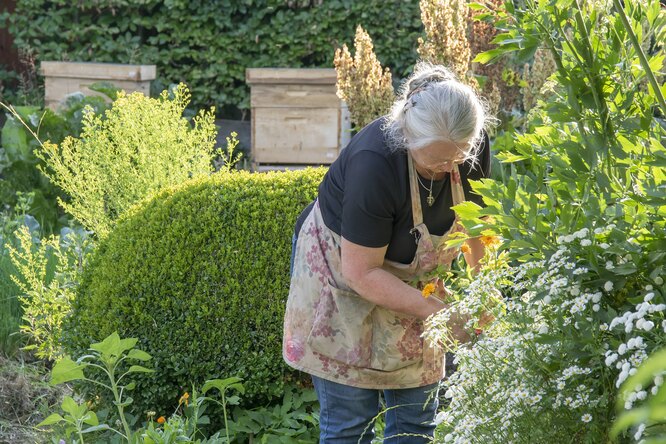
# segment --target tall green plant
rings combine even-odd
[[[211,173],[216,132],[213,111],[201,112],[195,117],[193,128],[182,115],[191,98],[186,86],[182,84],[173,90],[173,97],[165,90],[158,99],[151,99],[140,93],[127,94],[121,93],[103,118],[88,109],[83,118],[83,129],[80,138],[67,137],[60,145],[45,143],[37,155],[47,165],[42,171],[71,198],[68,202],[59,198],[59,203],[84,226],[102,237],[108,234],[118,218],[131,206],[150,194],[194,176]]]
[[[71,303],[88,255],[92,249],[92,245],[89,233],[81,229],[77,230],[65,229],[62,236],[53,236],[39,240],[37,245],[29,228],[23,224],[14,235],[17,240],[17,246],[7,245],[10,258],[16,273],[11,275],[11,280],[17,285],[21,292],[18,298],[23,311],[20,329],[29,339],[25,349],[35,349],[36,356],[50,360],[54,360],[62,355],[62,322],[69,312]]]
[[[618,387],[633,373],[650,352],[664,346],[666,295],[664,276],[666,269],[666,188],[666,149],[662,143],[666,133],[658,118],[661,99],[650,84],[651,72],[660,70],[665,60],[666,13],[656,1],[625,2],[626,21],[620,14],[609,14],[610,1],[581,2],[576,0],[528,1],[520,3],[506,2],[507,13],[498,17],[498,27],[505,30],[495,40],[499,47],[478,57],[484,60],[515,52],[527,58],[541,45],[549,49],[557,67],[551,94],[533,112],[525,133],[514,136],[499,159],[514,166],[502,184],[488,179],[474,185],[488,206],[482,210],[470,202],[457,208],[472,236],[489,230],[502,236],[509,265],[505,270],[486,270],[467,286],[452,289],[465,296],[454,308],[471,313],[471,327],[476,320],[472,309],[499,287],[507,298],[507,310],[470,349],[459,348],[459,372],[446,383],[452,407],[440,417],[441,439],[458,443],[472,438],[487,442],[548,442],[549,436],[571,436],[571,442],[590,443],[610,440]],[[623,408],[628,409],[651,400],[648,386],[627,396]],[[651,432],[639,426],[629,433],[638,440]],[[441,322],[432,338],[444,337]],[[641,48],[645,49],[647,63],[641,64]]]

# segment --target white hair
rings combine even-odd
[[[460,82],[451,71],[440,65],[435,65],[425,62],[419,62],[415,67],[413,74],[404,82],[398,99],[394,103],[390,112],[385,118],[384,128],[391,150],[405,149],[414,150],[422,148],[432,143],[444,141],[461,145],[468,144],[469,150],[464,151],[468,158],[476,159],[483,137],[483,131],[490,121],[486,105],[472,88]]]

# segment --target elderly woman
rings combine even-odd
[[[311,374],[320,404],[320,443],[345,443],[370,442],[373,436],[371,423],[380,410],[380,394],[387,404],[385,442],[407,443],[426,442],[433,435],[438,396],[432,396],[444,374],[444,352],[421,339],[424,319],[447,306],[437,297],[425,298],[414,282],[439,265],[449,266],[460,250],[444,246],[447,236],[461,230],[452,207],[466,199],[481,202],[471,191],[468,180],[489,176],[490,148],[483,129],[488,119],[483,104],[471,88],[459,82],[446,68],[421,62],[406,83],[389,116],[374,121],[357,133],[328,171],[319,188],[318,198],[305,210],[297,222],[291,284],[284,324],[283,356],[288,365]],[[472,238],[464,259],[474,267],[483,255],[483,245]],[[462,319],[452,319],[451,330],[461,332]]]

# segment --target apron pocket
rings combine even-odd
[[[414,317],[402,315],[382,307],[377,307],[372,314],[373,326],[371,368],[384,371],[394,371],[418,363],[423,359],[424,351],[423,339],[421,335],[423,331],[423,322]]]
[[[324,356],[354,367],[368,368],[370,365],[373,329],[372,324],[372,313],[376,305],[364,299],[354,292],[340,289],[328,283],[323,289],[314,311],[314,320],[312,329],[306,341],[313,351]]]

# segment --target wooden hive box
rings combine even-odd
[[[251,150],[255,168],[265,165],[286,165],[330,164],[337,158],[340,150],[346,146],[351,136],[351,127],[347,105],[336,96],[336,74],[334,69],[255,68],[246,70],[246,81],[251,87],[251,108],[252,112],[251,131]]]
[[[134,65],[103,63],[43,61],[40,67],[40,74],[45,77],[45,105],[52,109],[56,108],[59,102],[68,95],[79,91],[85,95],[102,95],[87,88],[94,83],[106,81],[129,93],[137,91],[150,95],[150,82],[156,78],[156,65]]]

